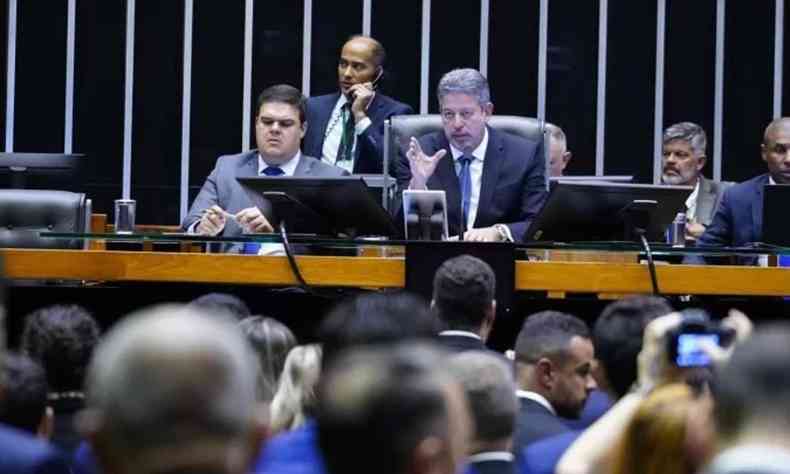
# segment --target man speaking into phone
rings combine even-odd
[[[408,105],[397,101],[375,90],[384,73],[385,50],[377,40],[364,36],[353,36],[342,47],[337,68],[339,92],[309,98],[306,105],[308,128],[303,141],[304,154],[319,157],[326,163],[337,166],[356,174],[381,174],[383,170],[384,122],[393,115],[414,114],[413,109]],[[394,163],[390,166],[394,174]]]

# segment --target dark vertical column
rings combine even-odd
[[[387,52],[387,62],[385,66],[385,73],[379,87],[382,92],[412,106],[416,114],[419,110],[420,92],[420,64],[422,0],[374,0],[372,7],[372,16],[371,35],[382,43]]]
[[[311,83],[310,90],[312,97],[338,91],[337,76],[337,65],[341,46],[349,36],[362,33],[362,0],[347,0],[340,2],[333,0],[313,0],[311,75]]]

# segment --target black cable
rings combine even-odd
[[[289,241],[285,223],[285,221],[282,221],[279,227],[281,237],[288,262],[291,269],[301,288],[308,293],[314,294],[313,289],[307,284],[300,271],[296,262],[294,254]]]
[[[648,266],[654,295],[660,296],[660,293],[657,278],[656,271],[651,249],[649,244],[642,231],[639,234],[641,241],[643,247],[646,253],[648,261]]]

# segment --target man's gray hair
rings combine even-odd
[[[546,122],[545,128],[549,135],[552,140],[563,144],[565,147],[567,144],[566,136],[563,130],[558,126],[554,124]]]
[[[88,371],[87,382],[87,408],[98,416],[98,429],[114,451],[132,457],[156,450],[167,452],[172,448],[182,448],[196,442],[230,443],[244,439],[255,426],[257,360],[240,330],[232,323],[175,304],[149,309],[129,316],[109,332],[97,348]]]
[[[476,430],[475,439],[483,442],[494,442],[513,436],[518,408],[515,383],[512,374],[512,370],[500,357],[481,351],[467,351],[454,356],[449,361],[450,372],[461,385],[466,394]]]
[[[440,80],[437,89],[437,93],[439,104],[441,105],[445,96],[454,93],[459,93],[469,95],[475,97],[480,105],[484,106],[491,102],[490,90],[487,79],[477,70],[469,68],[463,69],[455,69],[445,74]]]
[[[663,144],[668,144],[670,141],[679,140],[687,141],[696,157],[705,156],[707,142],[706,133],[702,127],[692,122],[682,122],[670,126],[663,132]]]

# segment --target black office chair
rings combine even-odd
[[[43,238],[38,233],[42,231],[59,232],[85,232],[90,228],[91,202],[84,194],[64,191],[44,190],[0,189],[0,247],[13,248],[53,248],[76,249],[83,248],[85,244],[82,240]]]
[[[410,137],[419,137],[425,134],[442,130],[443,128],[441,116],[437,114],[429,114],[427,115],[405,115],[395,116],[385,122],[385,148],[384,153],[385,167],[389,166],[388,170],[393,170],[398,156],[398,149],[405,153]],[[531,141],[543,142],[544,161],[548,166],[549,158],[549,149],[548,138],[545,132],[545,122],[534,118],[504,115],[494,115],[489,118],[488,124],[491,128],[525,138]],[[548,178],[546,184],[548,190]]]

